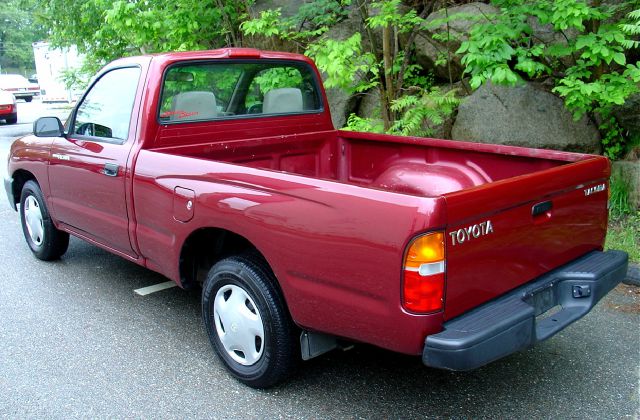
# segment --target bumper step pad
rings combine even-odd
[[[589,312],[599,300],[624,279],[627,270],[628,258],[626,253],[620,251],[592,252],[548,273],[533,281],[445,323],[443,332],[426,337],[422,363],[428,366],[459,371],[471,370],[523,349],[530,347],[554,335]],[[562,308],[557,312],[548,311],[556,307]]]

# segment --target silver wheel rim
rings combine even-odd
[[[24,210],[25,221],[28,233],[32,241],[36,246],[40,246],[42,244],[44,235],[43,218],[39,204],[35,197],[30,195],[25,199]]]
[[[253,300],[244,289],[238,286],[229,284],[222,287],[218,290],[214,302],[214,316],[216,331],[224,349],[232,359],[242,365],[247,366],[255,364],[260,358],[264,349],[264,329],[261,316],[258,309]]]

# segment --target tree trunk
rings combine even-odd
[[[386,99],[388,126],[385,123],[385,130],[389,129],[394,119],[390,108],[395,98],[392,77],[392,68],[393,64],[391,38],[391,29],[390,25],[383,26],[383,59],[384,83],[386,94]]]
[[[238,41],[238,37],[236,36],[235,29],[225,9],[224,0],[216,0],[216,4],[220,11],[223,18],[224,25],[227,29],[228,33],[226,37],[228,46],[240,46]]]
[[[592,76],[593,80],[599,80],[605,71],[605,65],[603,61],[594,69]],[[588,26],[590,31],[590,32],[596,34],[600,27],[600,22],[601,21],[594,19],[589,22]],[[601,6],[601,0],[593,0],[590,6],[596,8]]]
[[[357,4],[361,15],[364,28],[368,38],[372,53],[373,53],[378,63],[384,59],[380,54],[375,37],[372,30],[367,23],[369,15],[366,3],[366,0],[358,0]],[[381,104],[381,116],[385,130],[388,130],[391,126],[389,105],[387,94],[387,89],[385,85],[385,74],[379,74],[380,82],[378,88],[380,92]]]

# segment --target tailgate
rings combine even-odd
[[[516,177],[445,195],[447,206],[446,255],[447,267],[445,319],[449,319],[521,285],[592,250],[602,249],[607,226],[608,178],[610,172],[608,158],[594,156],[582,161],[567,164],[535,173]]]

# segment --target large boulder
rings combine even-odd
[[[571,151],[597,153],[600,149],[600,135],[598,130],[588,118],[584,117],[578,121],[574,121],[572,115],[565,107],[561,99],[531,83],[515,87],[498,86],[488,83],[482,86],[461,104],[452,131],[452,138],[459,140]]]
[[[334,127],[338,129],[344,127],[350,114],[356,111],[358,103],[358,97],[340,88],[327,88],[326,93],[328,102]]]
[[[362,94],[357,113],[357,115],[363,118],[381,119],[381,104],[380,93],[379,89],[374,89],[370,91]]]
[[[617,161],[612,163],[612,176],[621,178],[627,185],[629,194],[629,203],[636,209],[640,210],[640,160],[635,160],[633,161]]]
[[[460,46],[462,41],[468,39],[468,34],[472,26],[479,20],[487,19],[483,16],[499,13],[499,9],[486,3],[474,2],[463,5],[442,9],[432,13],[426,18],[427,30],[418,34],[415,39],[416,59],[423,68],[432,70],[436,76],[444,80],[449,80],[449,65],[440,63],[435,64],[449,55],[451,71],[451,79],[455,81],[460,80],[464,69],[461,63],[461,56],[454,54]],[[476,17],[472,19],[463,18],[451,20],[449,24],[449,41],[432,39],[434,35],[447,36],[447,25],[443,23],[438,24],[437,21],[458,14],[470,15]]]

